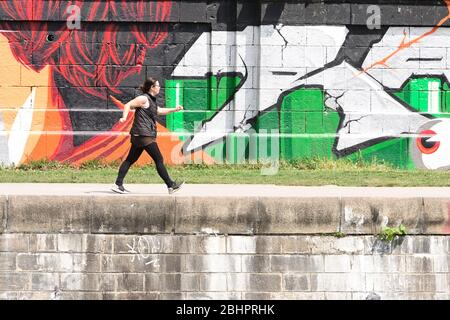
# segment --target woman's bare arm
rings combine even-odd
[[[158,115],[166,115],[170,113],[175,112],[182,110],[183,110],[183,108],[182,106],[178,106],[175,108],[164,108],[158,107],[157,110]]]

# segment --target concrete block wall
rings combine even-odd
[[[124,125],[118,122],[123,104],[138,94],[138,86],[148,75],[158,78],[162,86],[159,104],[171,107],[183,103],[185,111],[160,118],[160,143],[167,163],[177,164],[187,160],[191,152],[207,163],[238,162],[277,156],[286,159],[359,157],[384,160],[396,166],[407,168],[447,169],[445,141],[428,141],[430,135],[442,136],[449,124],[446,119],[450,108],[448,74],[448,40],[450,33],[447,23],[449,9],[444,1],[348,1],[331,2],[325,1],[169,1],[86,1],[78,3],[78,9],[68,7],[70,3],[62,1],[0,1],[0,119],[0,163],[15,164],[41,159],[71,162],[77,164],[94,159],[110,162],[123,159],[129,149],[128,132],[132,123],[132,116]],[[79,29],[70,29],[72,21],[79,21]],[[139,164],[150,161],[146,156]]]
[[[30,234],[0,234],[0,299],[9,299],[190,299],[252,299],[256,300],[275,299],[353,299],[357,300],[372,299],[394,300],[399,299],[450,299],[450,243],[447,236],[407,236],[381,251],[374,236],[351,236],[340,238],[329,236],[292,236],[170,235]]]
[[[365,197],[348,200],[337,198],[292,199],[260,197],[239,203],[236,199],[226,199],[230,205],[224,206],[221,198],[120,197],[82,196],[60,197],[4,196],[1,205],[3,209],[0,234],[0,299],[264,299],[450,299],[450,245],[448,213],[448,199],[394,199],[384,202]],[[407,235],[390,242],[380,240],[377,236],[383,226],[395,226],[406,224]],[[270,210],[271,205],[279,210]]]

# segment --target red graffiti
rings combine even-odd
[[[69,6],[76,5],[82,9],[86,7],[87,16],[84,20],[91,21],[106,21],[108,13],[112,15],[111,20],[120,13],[126,21],[137,21],[141,20],[163,22],[168,19],[171,9],[171,1],[158,1],[154,2],[142,1],[107,1],[103,2],[67,1],[0,1],[0,7],[13,20],[22,20],[21,29],[16,32],[6,32],[2,34],[8,39],[12,51],[17,61],[38,72],[47,65],[52,65],[56,72],[82,93],[104,98],[100,93],[98,87],[106,87],[115,93],[121,93],[116,88],[120,83],[131,75],[139,72],[148,48],[154,47],[160,44],[167,35],[167,25],[162,23],[156,24],[147,25],[145,30],[142,25],[134,23],[130,31],[125,33],[126,41],[121,41],[132,45],[118,47],[116,44],[120,34],[118,24],[113,22],[106,24],[102,39],[98,39],[98,32],[90,29],[88,23],[81,23],[81,30],[70,30],[64,23],[55,29],[51,29],[49,22],[39,22],[47,20],[61,11],[63,19],[70,15],[66,11]],[[14,29],[14,22],[1,22],[1,29],[8,30]],[[135,65],[139,68],[105,68],[108,64],[122,66]],[[54,41],[46,41],[50,32],[54,37]],[[59,55],[54,54],[59,49]],[[138,57],[134,56],[138,50]],[[139,50],[135,49],[139,44]]]
[[[0,32],[7,40],[12,54],[16,60],[28,69],[38,73],[48,66],[50,67],[49,91],[48,112],[46,116],[43,131],[60,129],[65,134],[45,134],[41,135],[29,159],[47,157],[53,160],[77,163],[96,158],[112,161],[122,158],[128,152],[129,144],[123,143],[128,139],[126,132],[130,129],[132,117],[124,124],[116,123],[109,132],[95,136],[78,146],[74,146],[72,123],[69,114],[69,107],[61,96],[56,81],[57,77],[67,82],[73,90],[84,96],[106,100],[105,88],[112,94],[122,94],[118,88],[128,77],[140,73],[148,49],[158,46],[167,37],[168,27],[165,22],[169,19],[172,6],[171,1],[52,1],[33,0],[35,1],[0,1],[0,10],[10,18],[0,22],[0,29],[14,32]],[[69,29],[64,21],[73,13],[67,10],[72,5],[79,6],[82,17],[81,29]],[[167,157],[175,142],[165,143],[170,148],[160,147]],[[121,109],[121,102],[109,95],[117,107]],[[131,21],[132,23],[121,24],[116,21]],[[50,22],[59,15],[59,22]],[[101,25],[101,31],[94,28]],[[145,20],[145,24],[135,22]]]

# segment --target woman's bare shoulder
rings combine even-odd
[[[139,104],[142,108],[146,108],[148,106],[146,106],[148,102],[148,98],[144,95],[141,95],[137,96],[134,100],[135,103]]]

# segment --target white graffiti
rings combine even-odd
[[[161,244],[159,240],[152,237],[141,236],[137,237],[134,237],[132,244],[127,244],[128,249],[129,247],[128,253],[134,254],[131,261],[134,262],[136,257],[146,265],[152,264],[156,267],[159,267],[159,260],[152,255],[155,253],[160,252]]]
[[[244,132],[252,127],[248,122],[260,112],[274,105],[283,91],[290,89],[298,78],[334,60],[340,47],[344,41],[348,31],[345,26],[269,26],[247,27],[243,32],[235,32],[215,31],[203,34],[188,51],[183,60],[176,68],[172,74],[173,78],[180,77],[204,76],[209,72],[216,74],[228,72],[235,72],[246,76],[246,80],[236,93],[233,99],[208,121],[199,128],[186,150],[190,151],[222,138],[233,132]],[[212,48],[208,56],[208,47]]]
[[[175,69],[173,77],[205,76],[209,72],[216,74],[233,71],[242,75],[244,82],[229,103],[221,108],[211,119],[203,123],[196,131],[186,150],[191,151],[223,138],[232,132],[245,132],[252,127],[249,120],[255,117],[261,112],[277,104],[283,93],[307,86],[324,88],[325,96],[325,106],[341,113],[342,123],[336,134],[336,152],[341,155],[352,153],[362,145],[367,146],[389,138],[419,134],[423,128],[435,124],[435,129],[441,132],[450,131],[444,128],[450,122],[444,121],[437,126],[429,114],[439,112],[440,95],[438,85],[429,83],[428,114],[422,114],[409,107],[385,89],[399,89],[413,76],[435,76],[446,80],[450,79],[450,28],[442,27],[430,33],[432,28],[414,27],[390,27],[379,42],[372,45],[361,66],[354,66],[345,60],[336,61],[337,55],[349,32],[345,26],[273,26],[248,27],[242,32],[215,31],[203,34],[188,52],[182,62]],[[433,156],[416,152],[421,146],[413,145],[411,154],[417,166],[427,168],[445,168],[450,166],[450,160],[430,160]],[[450,139],[444,134],[438,134],[432,139]]]
[[[8,135],[0,135],[0,165],[16,165],[20,163],[23,156],[28,141],[30,137],[30,133],[33,121],[33,114],[36,98],[36,87],[33,87],[31,92],[24,103],[19,109],[13,123]],[[0,115],[0,131],[5,131],[5,126],[3,118],[3,115]]]
[[[81,28],[81,10],[79,6],[75,5],[71,5],[66,9],[66,13],[70,15],[67,19],[66,26],[67,24],[68,29],[72,30],[77,29],[75,30],[80,30]]]

